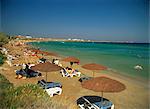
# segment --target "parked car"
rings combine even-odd
[[[63,88],[62,87],[61,83],[57,82],[47,82],[43,79],[39,81],[38,80],[38,84],[44,89],[52,88],[57,87]]]
[[[87,80],[92,79],[92,77],[84,76],[80,78],[79,81],[82,82]]]
[[[114,104],[112,102],[105,98],[103,98],[103,101],[101,97],[97,96],[82,96],[84,97],[80,97],[77,101],[77,105],[78,105],[80,109],[114,109]]]

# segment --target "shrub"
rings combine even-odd
[[[6,58],[0,51],[0,65],[2,65],[6,59]]]
[[[8,43],[9,39],[8,40],[9,36],[4,33],[0,32],[0,47],[7,43]]]
[[[62,99],[58,101],[54,100],[51,100],[54,98],[50,98],[48,94],[47,96],[47,92],[46,94],[43,89],[36,85],[30,84],[28,84],[21,86],[15,88],[4,76],[0,74],[0,89],[3,89],[1,90],[0,91],[0,108],[3,109],[66,109],[66,104],[60,103],[57,102],[61,102]]]

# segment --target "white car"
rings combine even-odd
[[[53,87],[55,88],[51,88],[45,89],[48,94],[49,95],[51,96],[49,97],[53,97],[55,95],[61,95],[62,91],[62,88],[58,87]]]

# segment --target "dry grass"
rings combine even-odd
[[[55,97],[54,99],[49,97],[45,91],[36,85],[30,84],[28,84],[21,86],[15,88],[4,76],[0,75],[0,88],[4,90],[1,90],[0,93],[0,101],[1,99],[0,105],[0,109],[74,109],[70,102],[67,101],[67,98],[64,99],[63,97],[56,102],[56,101]]]

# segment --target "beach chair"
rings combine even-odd
[[[39,85],[46,91],[49,96],[50,94],[50,97],[53,97],[55,95],[61,95],[62,91],[62,85],[58,82],[46,82],[46,81],[42,79],[43,80],[38,81],[38,85]]]
[[[20,75],[24,77],[30,78],[33,77],[41,76],[42,74],[38,72],[34,71],[30,69],[27,70],[21,69],[16,71],[16,75]]]
[[[73,77],[74,76],[80,77],[81,76],[81,72],[77,71],[79,70],[74,70],[72,73]]]
[[[27,76],[27,72],[26,74],[25,70],[21,69],[16,71],[16,75],[21,75],[26,77]]]
[[[67,72],[65,68],[63,68],[63,70],[62,68],[60,72],[62,75],[62,77],[69,77],[70,76],[68,72]]]
[[[112,102],[105,98],[104,97],[102,102],[102,98],[98,96],[84,96],[80,98],[77,100],[77,105],[78,105],[80,109],[114,109],[114,104],[112,104]]]
[[[38,82],[37,84],[39,85],[44,89],[52,88],[57,87],[63,88],[62,87],[61,83],[57,82],[47,82],[43,79],[39,81]]]
[[[61,73],[63,77],[74,77],[75,76],[80,77],[81,73],[82,72],[78,72],[80,71],[75,70],[71,73],[68,73],[66,69],[64,68],[62,69],[61,69],[60,73]]]
[[[53,97],[55,95],[61,95],[62,91],[62,88],[58,87],[53,87],[55,88],[51,88],[45,89],[47,93],[50,97]]]
[[[79,81],[81,82],[92,79],[93,78],[88,76],[84,76],[80,78]]]
[[[42,74],[33,70],[29,69],[27,71],[27,77],[31,78],[29,77],[35,77],[42,76]]]
[[[46,59],[44,58],[42,58],[37,61],[40,63],[45,63],[46,61]]]
[[[54,59],[53,58],[52,63],[58,65],[61,63],[59,63],[59,59]]]

